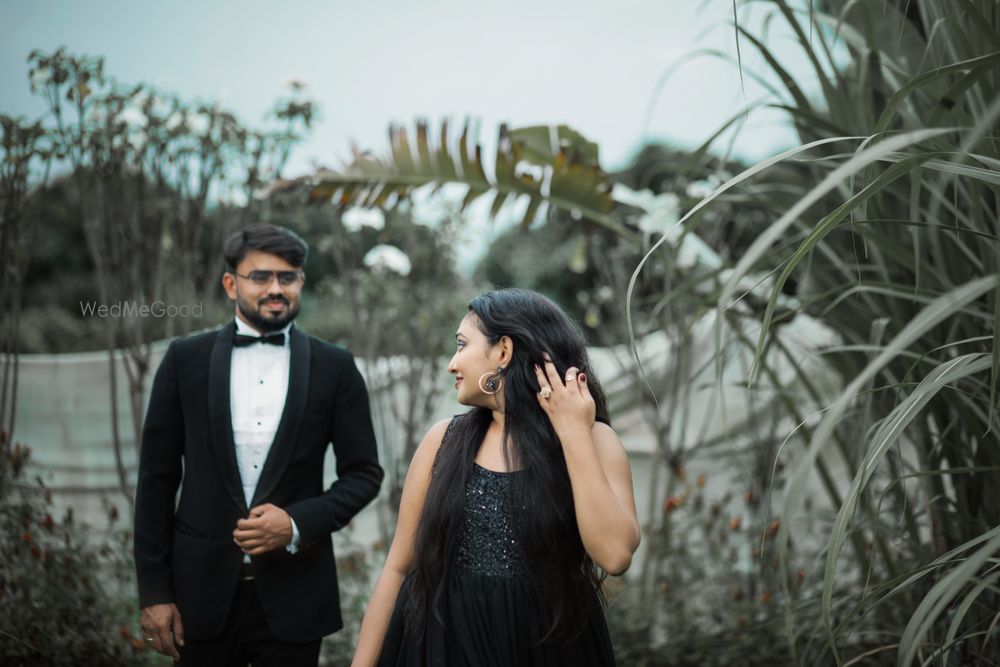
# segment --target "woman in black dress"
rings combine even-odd
[[[600,588],[604,573],[619,574],[627,570],[640,539],[629,465],[622,443],[609,425],[605,397],[591,370],[581,332],[555,304],[534,292],[506,288],[473,299],[456,335],[457,350],[447,369],[456,376],[457,401],[473,408],[463,415],[434,425],[416,450],[405,481],[395,537],[365,614],[353,664],[357,666],[471,666],[614,665],[614,657],[605,621]]]

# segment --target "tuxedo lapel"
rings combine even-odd
[[[308,336],[293,325],[289,328],[290,344],[290,355],[289,380],[284,409],[260,476],[250,507],[256,506],[273,491],[284,471],[297,441],[307,400],[309,382],[311,354]]]
[[[209,412],[213,450],[225,488],[236,504],[244,513],[248,512],[236,459],[232,422],[230,395],[231,362],[235,323],[231,322],[219,330],[210,358],[209,379]]]

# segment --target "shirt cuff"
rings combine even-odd
[[[289,516],[292,528],[292,538],[290,543],[286,545],[286,549],[289,553],[294,554],[298,551],[300,543],[300,533],[294,520]]]

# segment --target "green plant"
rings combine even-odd
[[[71,510],[61,519],[53,518],[49,494],[41,483],[34,484],[24,480],[24,468],[31,451],[19,444],[11,445],[4,432],[0,436],[0,663],[25,666],[145,665],[155,658],[139,637],[137,604],[134,598],[129,533],[116,527],[117,513],[110,509],[108,530],[99,532],[76,523]]]
[[[337,569],[341,609],[344,622],[344,627],[336,633],[323,639],[319,664],[332,667],[349,663],[353,657],[355,644],[371,590],[374,584],[373,573],[380,567],[384,554],[355,540],[350,525],[335,535],[335,548],[337,552]]]
[[[818,317],[841,341],[822,351],[824,361],[844,382],[832,400],[811,388],[809,374],[798,372],[804,389],[788,408],[800,452],[781,455],[794,464],[781,500],[783,520],[776,540],[785,573],[782,583],[787,643],[799,664],[895,659],[898,664],[990,664],[1000,658],[995,562],[1000,505],[991,483],[998,468],[996,392],[1000,361],[1000,285],[997,256],[1000,166],[995,129],[1000,112],[1000,11],[992,2],[824,2],[798,8],[783,0],[769,1],[774,20],[786,23],[814,68],[820,99],[810,98],[769,51],[767,39],[736,25],[737,36],[756,50],[783,86],[772,103],[788,112],[804,144],[750,168],[723,183],[678,221],[690,233],[697,228],[695,213],[753,187],[774,212],[773,221],[707,293],[691,289],[668,296],[716,306],[716,357],[734,348],[753,354],[748,387],[755,388],[774,371],[773,359],[788,356],[778,335],[799,317]],[[822,514],[802,511],[807,478],[819,472],[834,517],[824,542],[820,598],[810,599],[793,592],[789,545],[802,518],[814,524]],[[778,190],[769,170],[774,164],[809,157],[799,164],[807,176],[791,192]],[[738,334],[739,322],[761,323],[753,338]],[[830,473],[833,461],[847,473],[848,486]]]

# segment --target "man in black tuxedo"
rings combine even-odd
[[[299,310],[308,245],[295,233],[280,227],[257,224],[231,236],[223,247],[227,269],[221,282],[236,307],[236,319],[215,331],[172,341],[156,373],[143,429],[136,498],[134,544],[142,627],[148,645],[189,665],[317,665],[321,637],[342,628],[332,536],[377,495],[384,473],[378,461],[366,387],[349,351],[301,332],[292,324]],[[325,492],[322,486],[324,455],[331,441],[336,458],[337,480]]]

